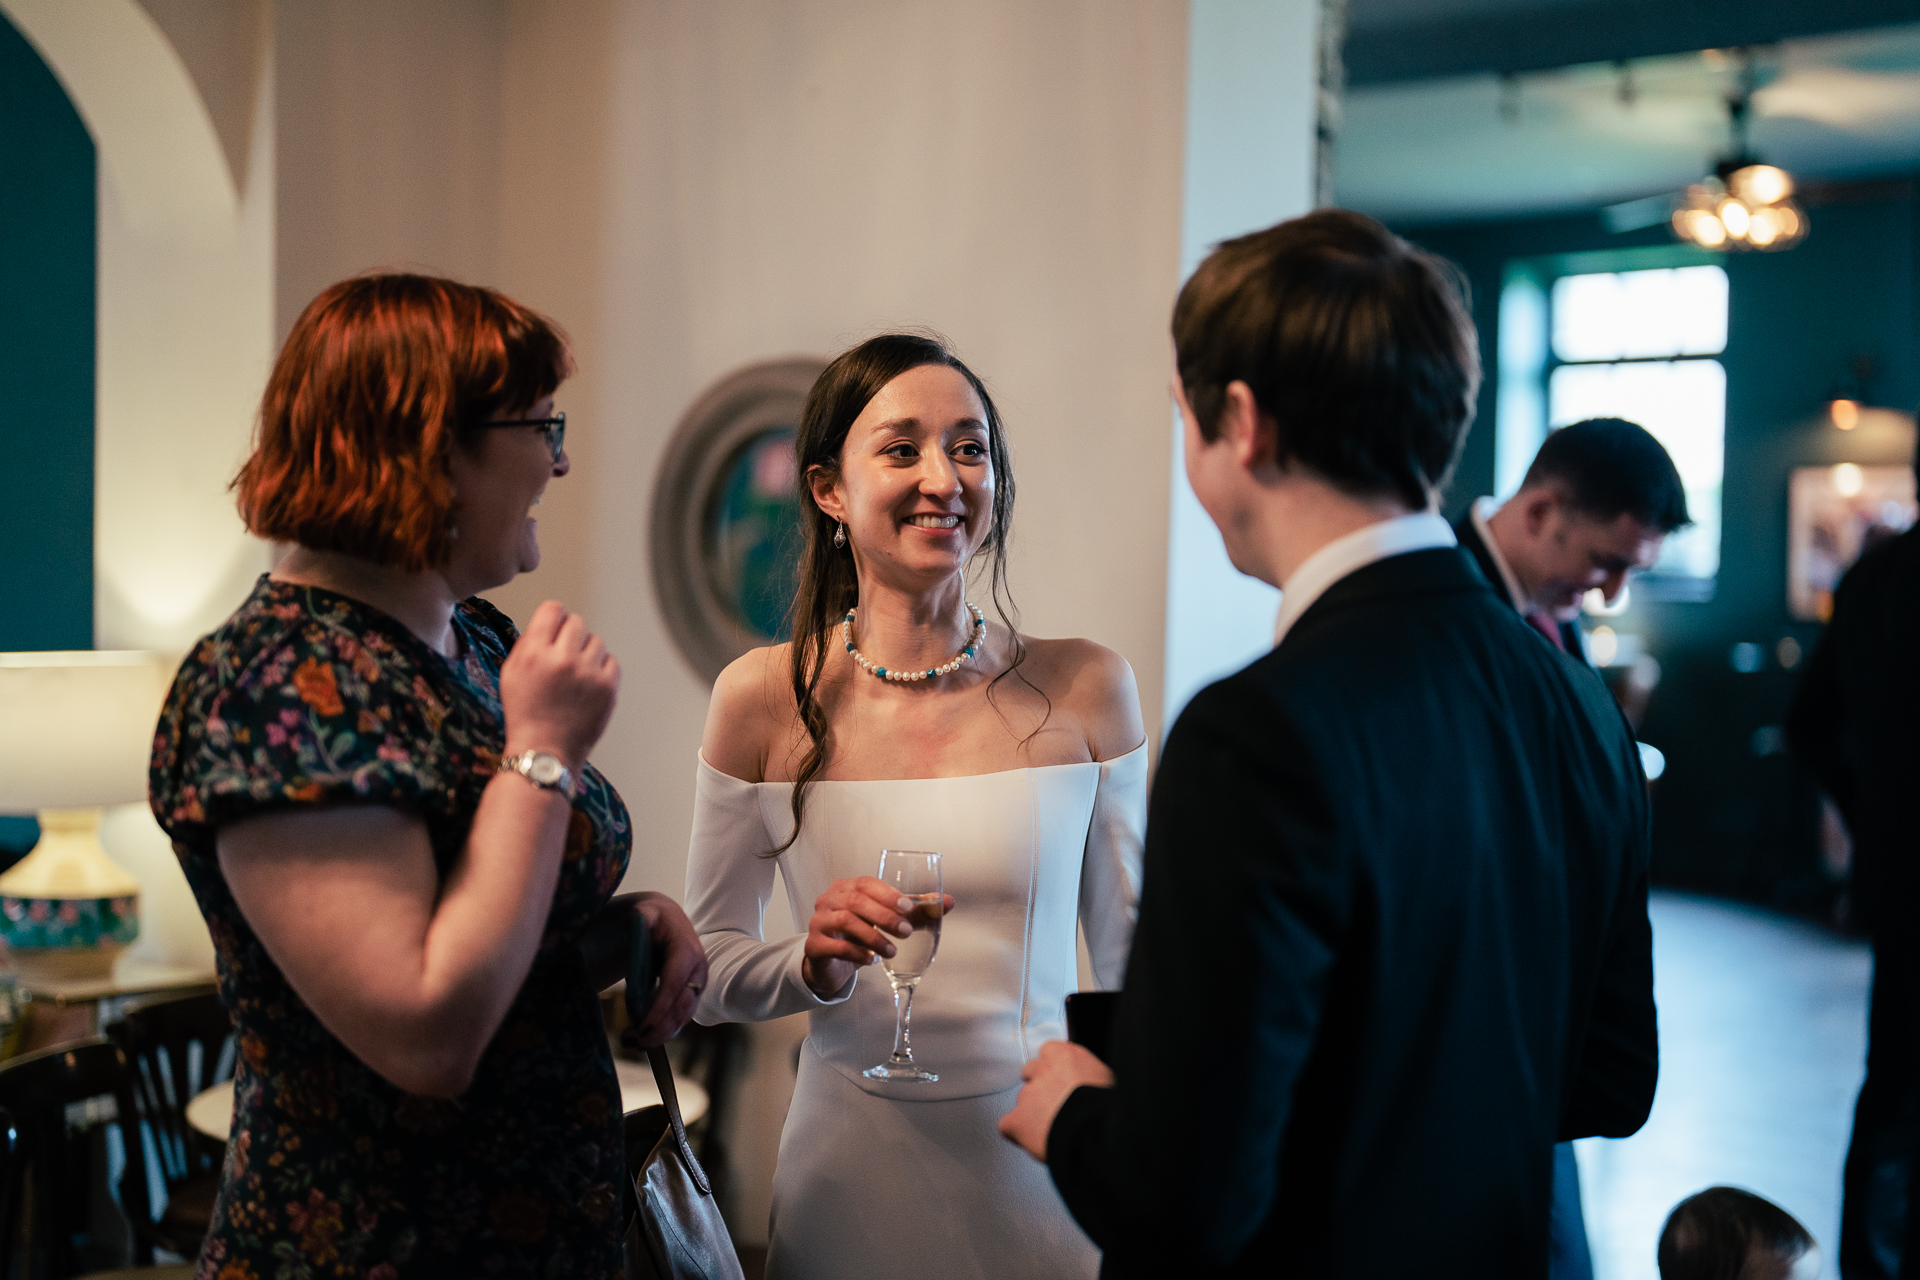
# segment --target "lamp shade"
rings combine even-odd
[[[153,734],[171,671],[155,654],[135,651],[0,652],[0,812],[30,813],[45,809],[72,809],[144,801]]]

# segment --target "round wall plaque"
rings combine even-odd
[[[726,376],[703,393],[684,415],[669,444],[656,482],[651,521],[651,558],[655,589],[670,632],[687,661],[710,683],[730,661],[754,648],[784,639],[802,541],[801,506],[793,445],[806,395],[827,362],[821,359],[795,358],[754,364]]]

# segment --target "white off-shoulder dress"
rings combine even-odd
[[[1122,983],[1139,890],[1147,774],[1146,746],[1113,760],[938,779],[818,782],[810,789],[801,837],[775,860],[764,856],[792,830],[790,783],[745,783],[699,762],[686,906],[709,954],[711,976],[695,1018],[702,1023],[764,1020],[803,1011],[811,1018],[775,1170],[768,1275],[773,1280],[842,1280],[850,1276],[904,1273],[928,1280],[1094,1277],[1100,1256],[1064,1209],[1044,1168],[998,1135],[995,1122],[1012,1106],[1022,1068],[1045,1041],[1065,1037],[1064,998],[1077,985],[1076,920],[1084,932],[1096,981],[1108,990]],[[762,923],[779,868],[794,921],[805,922],[831,881],[874,873],[885,848],[939,851],[955,912],[944,921],[939,953],[913,1000],[912,1040],[915,1059],[941,1078],[931,1085],[871,1080],[861,1074],[892,1051],[894,1016],[890,984],[879,965],[860,972],[829,1001],[814,996],[801,978],[804,934],[767,942]]]

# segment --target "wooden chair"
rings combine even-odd
[[[64,1280],[80,1273],[76,1239],[87,1233],[93,1200],[87,1189],[94,1170],[83,1143],[72,1140],[67,1114],[70,1105],[102,1097],[122,1098],[127,1077],[126,1059],[118,1045],[96,1038],[54,1047],[0,1064],[0,1107],[13,1118],[5,1127],[6,1171],[0,1178],[0,1259],[10,1280]],[[121,1191],[145,1199],[145,1168],[139,1151],[130,1149]]]
[[[196,1256],[208,1230],[217,1193],[224,1147],[192,1129],[185,1118],[186,1105],[201,1091],[232,1076],[234,1050],[231,1020],[216,995],[209,993],[141,1005],[104,1030],[126,1053],[129,1064],[128,1106],[121,1120],[127,1147],[141,1146],[157,1190],[164,1186],[165,1206],[156,1216],[149,1201],[124,1203],[134,1230],[136,1262],[151,1264],[156,1246],[188,1258]]]

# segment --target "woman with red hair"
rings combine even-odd
[[[689,1017],[706,979],[706,959],[681,909],[658,893],[611,897],[629,861],[632,825],[616,791],[585,761],[613,711],[620,668],[580,618],[549,600],[522,633],[477,595],[539,565],[534,505],[570,465],[552,396],[572,367],[564,337],[544,318],[492,291],[414,275],[351,279],[322,293],[297,321],[267,385],[254,449],[235,483],[248,529],[293,549],[226,623],[198,644],[178,674],[156,732],[151,803],[179,856],[216,943],[221,993],[238,1035],[233,1134],[198,1274],[206,1280],[265,1280],[273,1275],[618,1277],[621,1273],[622,1106],[595,993],[621,976],[633,914],[669,943],[664,982],[639,1035],[659,1044]]]

